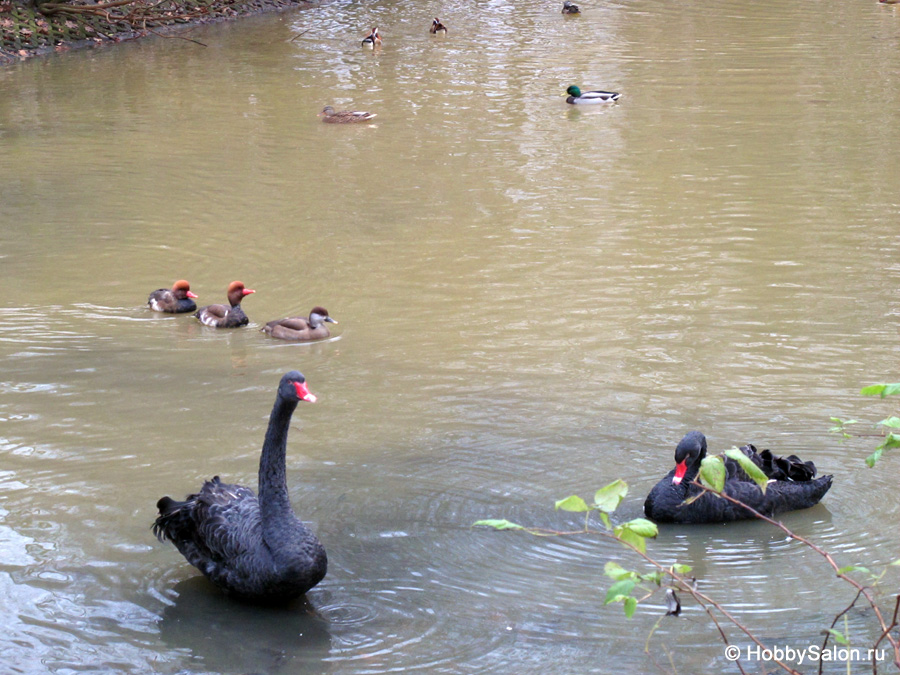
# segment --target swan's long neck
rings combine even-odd
[[[272,411],[260,458],[259,473],[258,496],[264,528],[284,519],[293,519],[294,515],[290,503],[286,481],[286,449],[289,424],[293,413],[297,405],[297,401],[289,401],[278,395]]]

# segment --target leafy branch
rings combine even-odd
[[[846,420],[836,417],[829,418],[836,425],[829,429],[831,433],[839,434],[845,438],[875,436],[883,439],[881,443],[875,448],[874,452],[867,457],[865,461],[870,468],[881,458],[885,450],[900,447],[900,417],[892,416],[879,422],[874,426],[881,427],[878,434],[851,433],[850,426],[860,423],[856,420]],[[865,396],[878,396],[883,399],[888,396],[900,394],[900,383],[871,385],[863,388],[860,393]]]
[[[613,581],[606,594],[604,605],[622,602],[626,619],[633,616],[639,603],[649,598],[667,581],[668,615],[678,616],[681,607],[675,591],[690,595],[711,619],[726,647],[730,643],[719,617],[723,617],[762,650],[768,649],[750,629],[714,599],[697,589],[696,579],[689,577],[692,567],[681,564],[665,565],[647,554],[647,539],[655,538],[658,533],[656,524],[643,518],[638,518],[613,526],[610,517],[627,494],[628,486],[623,480],[617,480],[597,491],[591,504],[575,494],[556,502],[555,509],[585,514],[584,526],[581,530],[565,531],[525,526],[503,519],[480,520],[473,524],[501,530],[520,530],[536,536],[557,536],[590,534],[617,541],[635,553],[656,570],[649,572],[631,571],[612,561],[606,563],[604,571]],[[723,456],[710,456],[702,462],[698,485],[702,489],[700,495],[710,492],[747,510],[757,518],[777,527],[790,538],[811,548],[825,559],[839,577],[858,591],[852,603],[836,616],[828,630],[819,655],[819,673],[823,666],[822,655],[830,638],[841,644],[849,644],[846,634],[834,629],[838,622],[854,607],[860,598],[865,598],[877,619],[881,633],[872,648],[872,672],[877,674],[876,649],[885,640],[893,647],[895,667],[900,668],[900,638],[894,634],[900,612],[900,595],[898,595],[892,616],[887,621],[876,603],[873,588],[888,570],[874,576],[867,568],[854,565],[840,567],[831,555],[818,545],[792,531],[782,524],[724,493],[726,471]],[[738,463],[748,476],[764,491],[768,480],[764,473],[736,447],[723,454]],[[861,572],[869,574],[872,585],[864,584],[847,575]],[[785,672],[796,675],[800,672],[775,657],[774,662]],[[664,616],[660,618],[651,630],[645,645],[645,652],[649,654],[650,639]],[[598,515],[604,530],[591,528],[592,514]],[[747,673],[738,659],[736,664],[742,674]],[[900,565],[898,559],[891,566]]]

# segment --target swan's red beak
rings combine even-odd
[[[187,297],[190,298],[198,298],[199,296],[190,291],[187,291]]]
[[[677,464],[675,469],[675,473],[672,480],[673,484],[679,485],[686,473],[687,467],[686,460],[684,460]]]
[[[255,293],[256,291],[252,289],[245,289],[247,288],[243,289],[242,294],[244,296]]]
[[[309,391],[305,382],[293,382],[299,399],[305,401],[315,403],[317,399],[317,397]]]

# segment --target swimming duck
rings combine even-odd
[[[563,3],[562,13],[570,15],[579,14],[581,9],[576,5],[568,0]]]
[[[240,304],[242,299],[247,295],[255,293],[255,290],[245,288],[244,282],[234,281],[228,286],[227,295],[230,305],[218,304],[201,307],[194,315],[205,325],[216,328],[233,328],[247,325],[250,321],[243,311]]]
[[[613,102],[617,101],[621,96],[618,92],[599,91],[601,90],[582,92],[578,86],[572,85],[565,91],[568,96],[566,102],[570,104],[589,104]]]
[[[331,335],[329,330],[323,323],[340,323],[329,316],[328,310],[320,306],[316,306],[310,312],[309,317],[293,317],[268,322],[261,330],[275,338],[293,341],[309,341],[327,338]]]
[[[373,28],[371,33],[362,40],[362,46],[372,48],[374,49],[375,46],[381,46],[382,42],[382,38],[378,33],[378,27]]]
[[[447,35],[447,28],[442,24],[440,20],[436,17],[433,21],[430,30],[430,34],[437,34],[438,32],[442,32]]]
[[[323,117],[323,122],[328,123],[352,123],[365,122],[370,120],[376,116],[376,114],[362,111],[335,111],[332,106],[326,106],[318,116]]]
[[[811,507],[819,502],[831,487],[833,476],[828,475],[817,478],[815,465],[811,462],[804,462],[794,455],[784,458],[773,455],[769,450],[758,451],[752,444],[739,448],[769,479],[765,492],[747,475],[736,461],[727,458],[725,462],[727,474],[723,492],[769,517],[782,512]],[[700,431],[692,431],[685,435],[675,450],[676,467],[654,486],[645,501],[644,510],[647,517],[658,522],[683,523],[715,523],[754,518],[751,512],[711,493],[706,493],[692,482],[698,477],[701,463],[707,453],[707,440]]]
[[[163,288],[154,291],[149,295],[148,304],[151,310],[159,312],[174,313],[184,313],[196,310],[196,305],[192,299],[199,297],[190,291],[190,285],[188,281],[184,280],[177,280],[170,290]]]

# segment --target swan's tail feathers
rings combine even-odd
[[[180,502],[175,500],[167,496],[163,496],[157,503],[159,515],[152,526],[152,531],[159,541],[163,542],[167,539],[174,541],[174,532],[173,528],[182,517],[182,509],[188,505],[188,501]]]
[[[754,445],[748,444],[739,449],[764,472],[768,478],[775,480],[781,480],[797,482],[810,482],[814,480],[817,472],[815,465],[811,460],[805,462],[795,455],[791,455],[787,457],[779,457],[767,449],[759,451]]]

